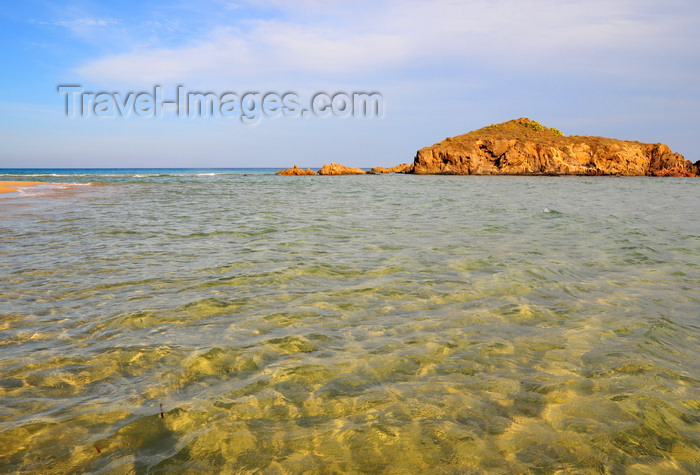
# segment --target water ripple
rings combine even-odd
[[[102,183],[50,197],[21,197],[1,201],[0,256],[0,466],[3,472],[114,472],[205,471],[281,473],[319,472],[454,473],[605,472],[691,473],[700,461],[700,326],[698,322],[700,271],[700,230],[694,217],[699,195],[695,180],[603,179],[523,177],[373,176],[334,178],[192,173],[178,176],[155,172],[146,177],[86,176],[79,179]]]

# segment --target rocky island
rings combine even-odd
[[[700,160],[694,164],[680,154],[672,152],[668,146],[663,144],[652,144],[591,136],[566,136],[555,128],[548,128],[526,117],[492,125],[455,137],[449,137],[442,141],[418,151],[412,164],[402,164],[391,168],[377,167],[370,170],[370,174],[385,173],[439,174],[464,175],[590,175],[694,177],[700,174]],[[363,170],[332,163],[323,167],[318,173],[331,175],[368,173]],[[278,174],[296,174],[289,169]]]
[[[498,124],[494,124],[466,134],[450,138],[418,151],[414,161],[412,173],[420,174],[533,175],[614,175],[637,176],[695,176],[698,167],[677,153],[673,153],[666,144],[650,144],[599,137],[583,136],[564,136],[558,129],[545,127],[535,121],[521,118]]]
[[[349,167],[345,166],[335,163],[325,164],[318,172],[319,175],[338,175],[361,174],[366,174],[367,172],[359,168],[353,167]]]
[[[315,175],[315,173],[312,169],[308,168],[306,170],[299,168],[296,164],[291,168],[277,171],[276,174],[279,175]]]

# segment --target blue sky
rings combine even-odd
[[[318,166],[332,161],[363,167],[411,162],[417,149],[486,125],[525,116],[573,135],[597,135],[650,142],[663,142],[692,161],[700,160],[700,132],[700,4],[695,0],[590,0],[586,2],[564,0],[394,1],[249,1],[215,0],[168,2],[109,1],[48,2],[30,1],[0,5],[0,36],[3,71],[0,78],[0,167],[255,167]],[[251,126],[230,118],[208,119],[194,117],[128,118],[65,117],[65,98],[56,90],[59,84],[80,84],[86,91],[139,92],[159,84],[171,96],[179,83],[191,91],[295,92],[304,99],[316,92],[380,92],[385,100],[383,118],[264,118]]]

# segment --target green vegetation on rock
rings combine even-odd
[[[531,120],[527,120],[523,125],[532,129],[537,132],[541,131],[545,129],[546,128],[536,121]]]

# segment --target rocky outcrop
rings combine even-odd
[[[373,174],[396,173],[411,173],[413,166],[412,164],[403,163],[390,168],[381,167],[377,167],[370,169],[369,173]]]
[[[673,152],[665,144],[649,144],[598,137],[580,136],[565,136],[557,129],[545,127],[526,118],[493,125],[459,136],[447,139],[434,145],[419,150],[414,160],[412,172],[417,174],[530,175],[611,175],[644,176],[694,176],[700,173],[700,169],[681,155]]]
[[[315,175],[315,172],[309,168],[305,170],[300,168],[295,164],[293,168],[289,168],[284,170],[280,170],[275,173],[278,175]]]
[[[478,175],[603,175],[691,177],[700,175],[700,160],[693,164],[680,154],[672,152],[667,145],[645,143],[590,136],[564,136],[558,129],[545,127],[535,121],[521,118],[498,124],[494,124],[466,134],[450,138],[418,151],[412,164],[401,164],[391,168],[377,167],[370,169],[370,174],[397,173]],[[318,175],[366,174],[365,170],[333,163],[326,164],[318,171]],[[314,175],[312,169],[301,170],[295,164],[294,168],[276,172],[281,175]]]
[[[366,174],[367,172],[359,168],[352,167],[348,167],[335,163],[331,163],[329,164],[325,164],[318,172],[319,175],[345,175]]]

